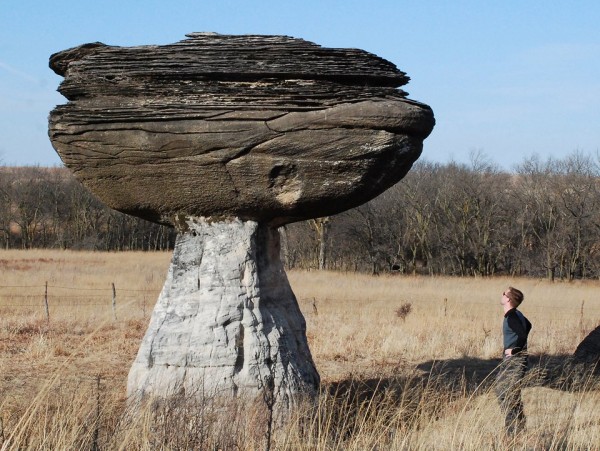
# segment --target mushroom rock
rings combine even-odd
[[[168,276],[129,377],[128,390],[132,396],[163,395],[176,392],[257,393],[271,385],[280,401],[292,402],[297,394],[315,392],[320,381],[307,344],[304,321],[280,261],[278,227],[286,223],[334,214],[367,202],[401,179],[420,155],[423,141],[435,125],[431,108],[408,98],[400,88],[410,79],[388,61],[362,50],[325,48],[304,40],[284,36],[226,35],[195,32],[179,43],[159,46],[116,47],[94,42],[51,55],[50,67],[64,79],[58,90],[70,101],[53,109],[49,119],[49,137],[58,154],[79,180],[111,208],[152,221],[175,226],[179,232]]]

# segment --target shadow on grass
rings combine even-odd
[[[350,394],[352,398],[357,400],[370,399],[377,393],[385,393],[405,399],[407,390],[418,388],[424,390],[430,387],[437,387],[446,392],[467,394],[477,390],[489,389],[494,382],[501,360],[500,358],[486,359],[470,357],[422,362],[411,372],[401,372],[392,377],[374,378],[351,377],[328,385],[326,389],[329,394]],[[570,391],[595,390],[600,389],[600,326],[596,326],[580,343],[573,354],[550,355],[546,354],[530,355],[526,381],[529,386],[542,386],[559,390]]]
[[[352,405],[364,405],[368,403],[392,402],[400,406],[413,407],[419,404],[425,395],[438,396],[447,400],[471,394],[476,391],[488,391],[495,382],[501,358],[485,359],[470,357],[422,362],[414,370],[399,372],[396,376],[368,377],[353,376],[324,385],[324,391],[333,398],[342,399]],[[600,390],[600,365],[574,361],[573,355],[543,355],[530,355],[526,378],[527,386],[540,386],[565,391]]]
[[[583,362],[576,360],[572,354],[556,355],[541,354],[529,356],[528,372],[526,376],[528,386],[540,386],[567,391],[576,391],[600,388],[600,365],[596,362]],[[483,359],[466,357],[464,358],[425,362],[417,366],[426,374],[444,379],[451,387],[458,380],[462,380],[467,389],[486,388],[493,384],[498,367],[501,363],[501,359]]]

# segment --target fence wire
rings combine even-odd
[[[154,289],[141,289],[119,288],[115,286],[114,293],[112,286],[107,288],[91,287],[79,287],[47,284],[49,285],[0,285],[0,307],[44,307],[47,301],[51,309],[57,308],[95,306],[105,306],[112,307],[115,301],[120,304],[139,301],[144,303],[158,296],[162,287]],[[588,314],[600,314],[600,305],[595,305],[594,301],[581,300],[567,303],[561,306],[551,307],[553,311],[574,312]],[[463,300],[459,301],[450,301],[440,300],[440,306],[445,309],[449,308],[453,309],[460,308],[462,312],[466,306],[484,306],[484,302],[469,301]],[[547,311],[545,306],[527,305],[525,311]],[[16,289],[38,289],[39,291],[12,293],[6,291]],[[62,290],[75,291],[83,294],[58,294],[53,290]],[[318,302],[324,304],[334,299],[322,299]],[[365,303],[364,299],[356,299],[356,303]],[[127,298],[118,294],[123,293],[128,293]],[[102,298],[106,299],[106,303],[97,301]],[[131,294],[138,294],[143,296],[132,297]],[[90,302],[82,301],[89,298]],[[79,299],[81,302],[72,302]],[[365,302],[371,302],[368,298]],[[415,301],[414,306],[419,304]]]
[[[118,288],[113,284],[108,288],[90,287],[82,287],[45,284],[43,285],[0,285],[0,310],[9,310],[22,308],[27,309],[40,309],[45,312],[48,321],[50,321],[49,314],[57,309],[65,309],[77,307],[104,307],[112,310],[116,320],[116,313],[123,305],[132,304],[143,304],[142,311],[146,312],[146,303],[160,293],[160,288],[154,289],[144,289]],[[125,293],[124,297],[121,293]]]

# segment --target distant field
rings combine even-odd
[[[501,350],[501,322],[500,293],[510,284],[526,293],[522,309],[535,326],[529,338],[533,366],[571,354],[582,338],[600,322],[599,281],[563,283],[529,279],[465,279],[436,277],[372,276],[326,272],[290,272],[288,276],[307,321],[309,344],[325,387],[363,386],[374,399],[356,411],[323,394],[318,409],[327,427],[304,427],[275,433],[271,449],[302,449],[309,442],[312,449],[473,449],[501,448],[501,418],[497,403],[485,384],[485,377],[495,366]],[[35,251],[0,251],[0,445],[8,449],[76,449],[87,446],[103,449],[156,449],[156,438],[142,425],[133,432],[119,424],[124,410],[126,376],[165,278],[171,254],[163,253],[99,253],[39,250]],[[555,390],[534,383],[523,391],[529,430],[520,445],[543,449],[600,449],[600,394],[597,390],[572,392]],[[238,432],[236,446],[246,449],[264,449],[264,438]],[[402,319],[398,309],[410,303],[410,312]],[[178,449],[171,440],[163,449]],[[340,424],[345,411],[354,413]]]

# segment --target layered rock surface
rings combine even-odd
[[[371,199],[401,179],[421,153],[422,141],[435,125],[430,107],[407,99],[405,92],[399,89],[409,78],[390,62],[362,50],[323,48],[313,43],[284,36],[230,36],[196,32],[180,43],[162,46],[114,47],[98,43],[88,44],[52,55],[49,65],[65,78],[58,90],[71,101],[51,111],[49,136],[60,157],[79,179],[112,208],[154,221],[175,224],[178,215],[236,217],[279,225],[293,221],[337,213]]]

